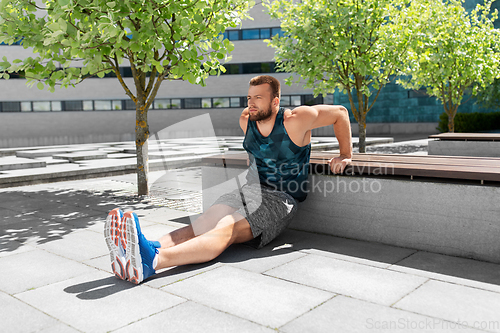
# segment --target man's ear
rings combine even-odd
[[[281,100],[277,97],[276,96],[273,100],[273,105],[275,106],[279,106],[279,101]]]

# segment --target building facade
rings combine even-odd
[[[8,80],[0,80],[0,147],[12,147],[134,140],[135,118],[135,105],[127,96],[116,78],[110,76],[103,78],[89,78],[72,88],[58,89],[53,93],[33,87],[28,89],[25,79],[12,77]],[[164,81],[149,112],[150,131],[154,133],[184,120],[208,113],[211,118],[216,135],[243,135],[238,124],[238,117],[245,106],[249,79],[260,74],[272,74],[282,82],[291,74],[274,72],[274,50],[263,41],[280,32],[280,22],[269,18],[262,4],[257,4],[251,11],[252,20],[246,20],[238,29],[228,29],[224,35],[236,45],[231,59],[225,66],[228,72],[219,76],[210,76],[205,87],[198,86],[182,81]],[[384,87],[374,107],[367,115],[367,132],[368,136],[407,133],[434,134],[439,116],[443,111],[443,107],[437,100],[417,91],[408,91],[392,82]],[[313,97],[312,90],[299,85],[290,86],[283,84],[281,105],[287,107],[293,107],[304,104],[340,104],[350,108],[347,96],[337,91],[325,96]],[[21,45],[0,45],[0,56],[5,56],[10,60],[31,56],[31,50],[25,50]],[[129,87],[134,87],[130,67],[124,66],[121,71]],[[194,127],[191,131],[170,132],[171,137],[191,136],[197,131]],[[316,129],[314,135],[330,136],[334,134],[332,128]],[[461,108],[470,112],[477,107],[472,103]],[[357,135],[357,125],[353,124],[353,135]]]

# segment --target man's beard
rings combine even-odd
[[[270,103],[268,108],[267,110],[261,109],[256,110],[258,111],[254,111],[249,114],[249,119],[252,121],[260,121],[265,120],[270,118],[272,114],[272,103]]]

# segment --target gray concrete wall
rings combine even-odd
[[[383,243],[415,249],[500,263],[500,243],[497,238],[500,233],[500,207],[497,200],[500,195],[500,187],[453,184],[390,179],[386,178],[365,178],[357,176],[336,176],[310,175],[310,190],[307,200],[299,204],[299,211],[289,227],[296,229],[327,234],[349,238]],[[225,170],[221,167],[203,166],[203,197],[205,210],[216,196],[222,194],[225,189],[234,187],[235,181],[227,181],[236,175],[242,173],[244,169]],[[226,182],[224,186],[215,186]]]
[[[478,141],[467,141],[437,140],[431,140],[428,144],[428,154],[431,155],[463,156],[490,157],[500,157],[500,142]]]

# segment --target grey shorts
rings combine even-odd
[[[286,228],[297,211],[297,201],[290,195],[284,192],[275,190],[269,187],[258,184],[245,184],[241,188],[223,195],[215,201],[214,205],[221,204],[235,208],[237,212],[246,218],[250,225],[254,239],[246,244],[257,248],[261,248],[266,245],[279,235]]]

